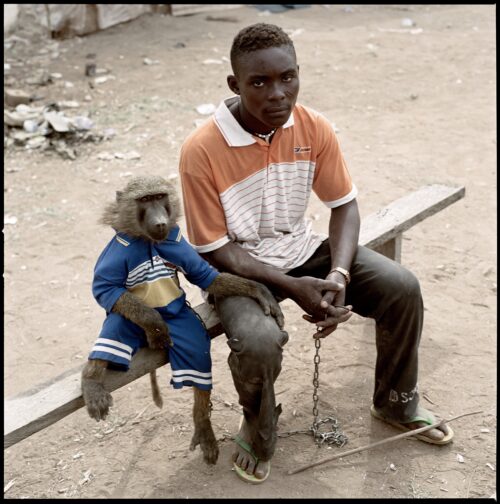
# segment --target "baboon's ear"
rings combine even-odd
[[[118,202],[122,199],[123,193],[122,191],[116,191],[116,201]]]

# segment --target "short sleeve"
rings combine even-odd
[[[182,237],[175,244],[167,241],[154,245],[159,254],[164,258],[175,263],[181,270],[189,282],[205,290],[212,283],[219,274],[219,272],[200,256],[194,248]]]
[[[114,248],[111,244],[103,251],[96,264],[92,286],[92,291],[95,298],[99,305],[105,309],[107,313],[111,312],[114,305],[123,293],[127,290],[125,286],[128,272],[125,258],[116,253]]]
[[[230,241],[228,235],[224,211],[221,204],[217,188],[211,173],[211,163],[208,155],[200,145],[195,145],[192,141],[184,144],[181,151],[179,169],[181,177],[183,200],[188,237],[191,243],[198,252],[208,252],[219,248]]]
[[[334,208],[340,206],[356,198],[357,194],[357,189],[352,180],[343,157],[338,140],[331,124],[322,115],[317,114],[317,142],[318,147],[317,151],[315,172],[313,182],[313,189],[319,198],[327,207]]]

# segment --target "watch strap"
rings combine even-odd
[[[336,271],[342,274],[344,277],[347,285],[349,284],[351,279],[349,271],[344,268],[338,266],[331,269],[330,272],[331,273]]]

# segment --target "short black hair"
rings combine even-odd
[[[295,49],[293,42],[283,29],[273,24],[261,23],[257,23],[244,28],[237,34],[233,41],[230,52],[230,59],[233,72],[236,73],[236,62],[242,55],[262,49],[285,46],[289,47],[296,57]]]

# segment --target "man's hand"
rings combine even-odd
[[[309,322],[316,324],[317,328],[317,332],[313,336],[313,338],[322,338],[327,336],[337,329],[338,324],[347,321],[352,315],[352,305],[344,306],[345,300],[345,284],[341,281],[335,281],[337,273],[330,273],[327,277],[325,281],[336,284],[336,288],[328,291],[324,293],[320,302],[320,307],[323,311],[318,315],[303,315],[303,318]]]
[[[332,280],[323,280],[308,276],[298,278],[294,278],[293,287],[290,291],[290,297],[315,321],[325,320],[325,314],[336,317],[336,309],[331,306],[332,297],[327,293],[331,292],[335,294],[344,287],[343,283]]]

